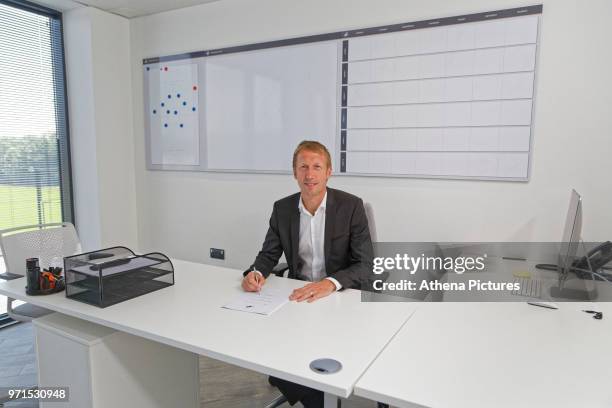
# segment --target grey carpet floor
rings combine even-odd
[[[28,388],[37,384],[37,375],[36,360],[33,329],[31,324],[17,324],[1,329],[0,330],[0,387],[24,387]],[[8,408],[38,408],[38,401],[13,401],[3,405]]]

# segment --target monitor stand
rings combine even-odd
[[[561,300],[582,301],[595,301],[598,295],[597,289],[591,279],[587,280],[575,278],[565,280],[563,285],[550,287],[550,297]]]

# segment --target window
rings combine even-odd
[[[0,0],[0,230],[20,226],[66,221],[73,222],[65,80],[61,13],[23,1],[13,0]]]

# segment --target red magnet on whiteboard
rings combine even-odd
[[[197,86],[194,85],[193,88],[194,91],[197,90]]]
[[[164,71],[168,71],[168,67],[164,67]]]

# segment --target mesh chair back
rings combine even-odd
[[[77,254],[82,252],[80,241],[74,227],[71,223],[56,223],[52,224],[36,225],[16,228],[0,231],[0,248],[4,256],[7,272],[20,275],[26,275],[26,258],[38,257],[41,269],[48,267],[55,257],[59,263],[63,263],[63,257]]]

